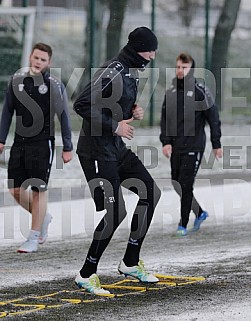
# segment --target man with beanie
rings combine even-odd
[[[188,233],[187,227],[191,208],[196,216],[192,231],[198,231],[202,222],[208,217],[208,213],[202,209],[198,202],[193,195],[193,187],[196,175],[200,165],[205,148],[206,141],[205,128],[206,123],[210,125],[211,143],[216,159],[222,158],[222,152],[220,140],[221,134],[221,129],[218,111],[212,96],[207,87],[202,84],[198,83],[194,75],[195,62],[191,56],[185,53],[180,53],[176,59],[176,76],[173,80],[171,86],[166,92],[162,107],[160,140],[163,146],[163,155],[170,159],[171,165],[171,177],[174,188],[181,198],[181,218],[177,230],[177,236],[186,236]]]
[[[134,128],[131,122],[143,119],[144,110],[136,102],[139,77],[138,72],[144,70],[146,66],[155,56],[158,44],[157,38],[151,30],[145,27],[139,27],[129,34],[127,45],[119,52],[118,56],[105,63],[95,74],[90,83],[86,85],[83,91],[74,103],[74,110],[84,119],[77,146],[77,153],[94,201],[97,211],[105,210],[105,214],[94,231],[93,239],[82,268],[75,279],[75,283],[81,288],[98,295],[109,294],[109,291],[102,289],[96,273],[99,261],[114,233],[127,214],[121,188],[124,187],[138,195],[139,199],[132,218],[130,234],[125,254],[118,267],[119,273],[139,279],[141,282],[152,283],[159,282],[154,275],[147,272],[140,257],[140,250],[153,216],[154,210],[159,200],[161,192],[145,167],[135,154],[127,148],[122,138],[130,140],[134,137]]]

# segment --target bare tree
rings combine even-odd
[[[178,9],[181,16],[182,24],[187,28],[189,28],[191,24],[193,18],[194,8],[194,1],[192,0],[179,0],[179,5]]]
[[[85,71],[77,89],[76,95],[80,92],[86,83],[90,80],[91,74],[91,68],[95,68],[99,66],[101,58],[102,48],[102,36],[103,14],[105,9],[105,5],[102,0],[96,0],[95,3],[95,14],[91,18],[91,14],[90,2],[86,3],[85,9],[87,13],[87,19],[88,23],[86,25],[85,30],[84,53],[82,64],[85,69]],[[94,28],[95,31],[93,39],[90,39],[91,32],[91,28]],[[92,27],[90,21],[94,19],[93,25]],[[91,53],[91,47],[96,50]],[[94,45],[91,45],[91,40]]]
[[[240,6],[241,0],[225,0],[215,31],[215,35],[213,41],[212,47],[211,66],[211,70],[214,75],[216,82],[217,89],[216,90],[216,104],[220,107],[222,102],[221,99],[222,90],[221,85],[221,69],[227,67],[227,62],[228,50],[231,38],[231,34],[235,27],[236,22]]]
[[[127,3],[128,0],[108,0],[108,4],[110,12],[110,17],[109,22],[107,27],[106,42],[106,60],[110,59],[117,54],[120,48],[121,32],[123,21]]]
[[[100,0],[96,0],[95,3],[95,13],[94,17],[91,17],[91,11],[89,7],[90,2],[87,3],[85,9],[87,13],[87,20],[88,22],[85,29],[85,39],[84,48],[85,52],[84,56],[83,65],[86,69],[77,91],[78,93],[90,78],[91,67],[97,67],[100,65],[101,59],[110,59],[119,52],[120,46],[121,33],[124,16],[126,5],[128,0],[108,0],[104,1]],[[103,20],[104,12],[107,8],[107,5],[110,12],[110,17],[106,33],[106,57],[103,57],[101,54],[105,45],[102,40],[103,36],[102,29],[103,31]],[[94,39],[90,39],[91,29],[91,25],[90,23],[91,19],[95,18],[94,25],[95,32]],[[95,52],[91,53],[91,40],[94,44],[94,51]],[[90,61],[92,61],[93,66],[90,66]],[[92,57],[89,55],[92,54]]]

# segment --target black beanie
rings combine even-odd
[[[154,51],[156,50],[158,46],[158,42],[157,38],[153,32],[149,29],[146,27],[138,27],[129,34],[128,39],[128,45],[133,48],[136,52],[145,52]]]

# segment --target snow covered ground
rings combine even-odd
[[[145,317],[152,321],[160,320],[177,321],[191,321],[195,320],[208,321],[220,320],[249,321],[251,316],[250,302],[251,255],[250,240],[251,206],[251,183],[249,179],[250,145],[250,135],[248,126],[237,128],[224,125],[222,142],[224,150],[223,160],[214,163],[210,157],[210,144],[207,148],[206,156],[195,185],[195,194],[202,205],[209,213],[209,217],[198,233],[191,233],[185,238],[174,237],[179,219],[179,199],[171,186],[169,161],[162,157],[157,128],[140,130],[132,145],[132,149],[142,152],[144,150],[145,162],[163,192],[153,220],[142,249],[142,257],[151,271],[171,275],[206,276],[206,282],[193,288],[185,286],[181,292],[177,289],[165,292],[166,297],[149,296],[148,306],[144,308]],[[48,205],[49,212],[54,216],[50,225],[48,241],[40,247],[38,252],[31,255],[21,255],[15,251],[28,234],[30,215],[14,203],[6,191],[0,210],[0,249],[1,253],[0,270],[0,293],[4,294],[6,289],[15,287],[15,292],[20,290],[20,296],[25,290],[30,295],[37,286],[46,293],[49,282],[57,280],[67,288],[72,284],[76,273],[80,269],[91,239],[94,228],[103,213],[95,213],[94,204],[89,194],[76,154],[74,160],[62,169],[59,163],[59,158],[55,157],[50,186],[49,193],[56,187],[62,188],[62,197],[58,200],[51,200]],[[128,212],[128,216],[117,230],[100,263],[99,272],[101,279],[108,278],[113,279],[127,242],[131,216],[138,197],[125,191],[125,196]],[[71,308],[48,313],[51,321],[59,318],[63,321],[69,320],[76,321],[83,320],[88,313],[90,317],[94,314],[90,305],[77,314]],[[110,315],[110,320],[132,320],[130,313],[136,301],[132,300],[130,308]],[[119,310],[121,305],[108,301],[104,312],[94,312],[102,319],[115,308]],[[71,199],[72,188],[80,188],[84,190],[83,197],[79,199]],[[0,171],[2,190],[6,190],[6,169],[2,167]],[[40,321],[44,316],[37,311],[36,320]],[[220,185],[213,178],[218,176],[222,177]],[[192,213],[188,228],[192,226],[194,218]],[[137,302],[144,300],[144,296],[137,296]],[[133,320],[140,321],[142,313],[138,318],[134,316]]]
[[[250,300],[251,256],[250,242],[251,204],[251,183],[241,181],[212,186],[208,180],[197,180],[196,195],[210,215],[198,233],[191,233],[185,238],[174,237],[179,219],[179,199],[172,189],[158,180],[163,192],[151,226],[145,240],[141,255],[150,271],[163,274],[178,276],[203,276],[207,280],[194,287],[184,286],[182,290],[177,288],[134,297],[125,301],[128,309],[121,309],[122,299],[115,301],[105,301],[105,310],[89,305],[79,309],[78,314],[71,305],[66,309],[48,310],[22,316],[27,320],[43,320],[45,312],[52,321],[58,318],[63,321],[70,320],[75,321],[90,320],[94,314],[102,321],[108,313],[110,320],[141,320],[146,318],[151,321],[161,320],[176,321],[191,321],[195,320],[208,321],[220,320],[249,321],[251,316]],[[91,239],[94,227],[102,215],[95,214],[93,201],[89,198],[77,200],[49,203],[49,210],[54,217],[50,226],[48,242],[40,246],[38,253],[20,255],[16,250],[27,234],[30,216],[17,206],[5,206],[0,209],[0,249],[1,253],[0,270],[0,296],[2,300],[13,299],[13,293],[18,293],[18,297],[37,295],[39,285],[39,293],[49,293],[66,289],[74,289],[74,277],[81,267]],[[138,198],[131,194],[125,194],[128,216],[116,232],[101,260],[98,271],[102,282],[116,279],[118,263],[123,256],[128,236],[131,215]],[[131,308],[140,312],[139,317],[130,315]],[[189,227],[193,224],[194,218],[192,214]],[[13,321],[20,320],[21,316],[13,317]],[[142,303],[147,298],[147,306]]]

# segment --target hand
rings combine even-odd
[[[63,151],[62,154],[62,158],[64,163],[67,163],[71,161],[73,156],[72,153],[72,151]]]
[[[137,104],[135,104],[133,108],[133,116],[134,120],[142,120],[144,116],[144,111],[142,107],[141,107]]]
[[[118,123],[118,126],[115,132],[116,135],[126,138],[130,140],[134,137],[134,127],[128,124],[130,123],[134,120],[133,117],[127,120],[123,120]]]
[[[217,148],[219,149],[213,149],[213,151],[217,160],[220,160],[218,159],[222,158],[223,154],[223,152],[221,148]]]
[[[5,145],[1,143],[0,144],[0,154],[3,152]]]
[[[162,151],[165,157],[166,156],[168,158],[170,158],[172,153],[172,145],[170,144],[166,144],[168,145],[163,146]]]

